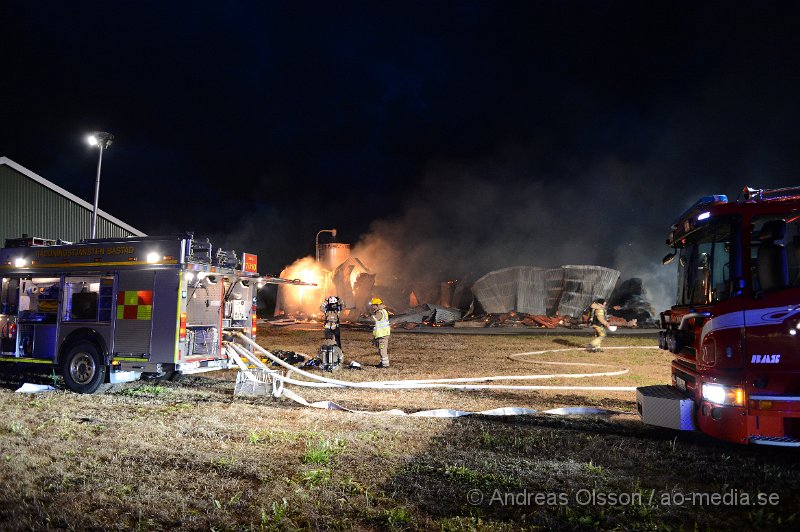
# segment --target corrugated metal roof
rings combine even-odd
[[[1,226],[5,237],[19,237],[23,233],[46,238],[58,238],[76,241],[88,237],[89,227],[93,205],[85,201],[6,157],[0,157],[0,167],[5,166],[68,201],[56,201],[41,192],[41,188],[25,186],[23,181],[7,178],[13,174],[6,174],[2,188],[6,207],[0,215]],[[146,236],[146,234],[98,208],[97,237],[134,236]],[[29,215],[36,212],[35,216]]]

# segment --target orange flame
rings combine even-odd
[[[281,277],[288,279],[299,279],[306,283],[313,283],[318,286],[283,285],[279,289],[279,303],[282,310],[287,313],[302,312],[309,317],[320,313],[319,306],[322,301],[328,274],[313,257],[305,257],[297,260],[282,270]]]
[[[281,272],[281,277],[292,279],[298,279],[304,282],[313,283],[318,286],[298,286],[286,285],[281,287],[281,308],[287,312],[301,311],[307,315],[319,314],[319,306],[322,301],[322,290],[326,280],[326,271],[311,257],[306,257],[296,261]]]

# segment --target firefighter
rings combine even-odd
[[[376,297],[370,301],[370,314],[375,323],[373,330],[373,343],[377,348],[380,361],[376,367],[381,368],[389,368],[388,347],[389,336],[391,332],[388,313],[381,299]]]
[[[587,351],[592,352],[600,352],[603,339],[606,337],[606,329],[613,330],[606,318],[607,301],[603,298],[598,298],[590,305],[589,323],[594,330],[595,336],[587,347]]]
[[[325,299],[319,308],[324,314],[325,318],[324,323],[324,338],[327,340],[333,339],[340,350],[342,347],[340,336],[340,313],[342,309],[341,299],[334,295]]]

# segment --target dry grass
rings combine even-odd
[[[232,371],[189,378],[180,383],[122,385],[103,395],[83,396],[61,391],[33,396],[12,393],[23,376],[6,376],[0,395],[0,519],[4,530],[41,529],[356,529],[504,530],[542,527],[566,529],[607,528],[635,529],[740,527],[796,529],[800,477],[795,452],[727,445],[698,435],[645,427],[631,414],[608,417],[560,417],[545,415],[500,418],[474,417],[447,420],[329,412],[300,407],[287,400],[233,397]],[[391,337],[391,369],[341,370],[336,378],[362,380],[534,374],[554,369],[508,359],[511,353],[585,345],[585,336],[541,337],[398,334]],[[604,406],[633,413],[635,407],[632,393],[591,393],[427,390],[382,392],[298,389],[309,400],[331,399],[349,407],[373,411],[399,407],[407,411],[444,407],[478,411],[501,406],[522,406],[540,410],[560,406]],[[668,355],[644,348],[652,338],[607,338],[606,346],[640,346],[635,349],[589,354],[579,350],[542,356],[562,361],[587,361],[631,368],[629,375],[585,380],[581,384],[634,386],[668,381]],[[776,493],[780,503],[768,506],[664,504],[669,494],[692,492],[730,494],[734,489],[740,503],[742,494]],[[319,332],[267,331],[260,342],[268,348],[314,353],[319,343]],[[343,331],[346,359],[376,363],[367,332]],[[604,504],[596,497],[617,493],[638,496],[643,504]],[[480,490],[485,500],[470,505],[470,490]],[[500,497],[510,496],[528,504],[500,504]],[[593,504],[579,504],[577,497],[595,493]],[[577,384],[565,379],[527,383]]]

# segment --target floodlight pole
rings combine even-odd
[[[99,147],[99,157],[98,161],[95,185],[94,199],[90,233],[90,238],[95,240],[96,234],[96,226],[99,196],[99,192],[101,173],[102,159],[104,150],[110,146],[114,138],[112,134],[104,132],[94,132],[86,139],[90,145]]]

